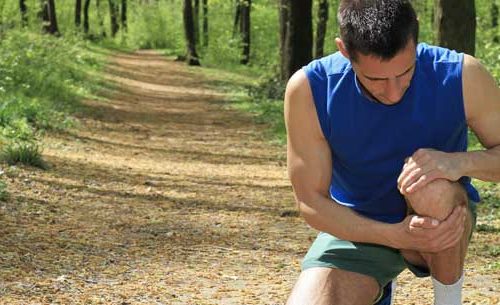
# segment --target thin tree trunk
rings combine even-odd
[[[244,0],[235,0],[236,4],[235,11],[235,16],[233,26],[233,37],[234,39],[237,35],[237,32],[238,34],[240,28],[239,27],[241,20],[240,22],[241,8],[241,2]]]
[[[122,0],[121,3],[121,25],[124,32],[127,32],[128,27],[127,20],[127,0]]]
[[[439,45],[447,48],[452,49],[472,55],[475,53],[475,40],[476,22],[475,5],[474,0],[437,0],[436,5],[436,20],[435,20],[438,32],[437,39]]]
[[[195,38],[194,34],[193,13],[193,9],[191,0],[184,0],[183,5],[183,18],[185,35],[187,50],[187,63],[190,65],[200,65],[199,59],[196,50]]]
[[[285,68],[284,66],[285,79],[289,79],[293,73],[294,73],[312,60],[312,48],[313,44],[312,23],[312,0],[289,0],[289,19],[285,45]]]
[[[42,0],[42,13],[43,27],[42,27],[44,32],[47,33],[58,36],[59,34],[57,20],[54,0]]]
[[[280,0],[279,5],[279,13],[280,35],[280,77],[282,81],[287,80],[286,74],[284,69],[285,65],[286,54],[285,50],[286,46],[286,38],[288,26],[289,13],[288,10],[288,0]]]
[[[86,34],[88,34],[89,30],[89,12],[90,0],[85,0],[84,4],[83,13],[84,18],[83,22],[84,32]]]
[[[493,42],[498,43],[500,40],[499,41],[498,30],[498,22],[499,12],[499,8],[495,0],[492,0],[491,5],[491,26],[494,32],[493,37]]]
[[[197,46],[200,44],[200,28],[199,24],[200,8],[200,1],[198,0],[194,0],[193,19],[194,30],[195,36],[195,42]]]
[[[100,8],[100,0],[96,0],[96,4],[97,14],[99,25],[101,32],[101,37],[105,37],[107,36],[106,33],[104,26],[104,22],[103,15]]]
[[[22,27],[26,27],[28,24],[28,10],[26,5],[25,0],[20,0],[19,2],[21,18],[21,25]]]
[[[79,28],[81,24],[81,16],[82,4],[81,0],[76,0],[75,7],[75,24],[77,28]]]
[[[110,16],[111,36],[115,37],[119,29],[118,18],[119,12],[119,8],[115,1],[116,0],[108,0],[109,6]]]
[[[316,37],[315,46],[315,58],[319,58],[324,56],[324,45],[327,28],[327,24],[329,16],[329,7],[328,0],[320,0],[318,8],[318,17]]]
[[[204,47],[208,47],[209,40],[208,25],[208,0],[202,0],[203,16],[203,45]]]
[[[240,30],[241,28],[242,48],[242,57],[240,61],[241,64],[248,64],[250,59],[250,43],[251,35],[250,20],[251,4],[252,4],[251,0],[243,0],[241,7],[241,23]]]

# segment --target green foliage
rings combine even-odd
[[[7,187],[4,181],[0,180],[0,201],[5,201],[8,197]]]
[[[10,165],[14,165],[19,163],[44,169],[47,167],[45,162],[42,159],[40,146],[37,143],[29,141],[28,142],[22,141],[14,141],[4,147],[0,155],[0,159]]]

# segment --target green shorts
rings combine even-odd
[[[370,276],[376,279],[380,286],[383,287],[400,274],[405,268],[409,268],[417,277],[425,277],[430,275],[429,269],[413,265],[405,261],[399,250],[381,245],[374,244],[353,242],[339,239],[329,234],[321,232],[311,246],[302,263],[302,270],[314,267],[322,267],[335,268],[358,273]],[[475,226],[476,218],[476,204],[469,200],[469,205],[473,218],[473,231]]]

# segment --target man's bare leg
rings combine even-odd
[[[435,218],[441,221],[447,218],[456,206],[467,206],[468,202],[467,194],[461,185],[455,181],[453,183],[443,179],[439,179],[430,183],[421,189],[406,196],[407,201],[413,210],[419,215]],[[438,253],[418,253],[414,251],[402,251],[403,256],[410,262],[422,266],[429,267],[432,277],[444,285],[448,285],[456,283],[462,276],[465,257],[472,227],[472,216],[468,208],[464,221],[465,228],[462,238],[458,244],[453,247]]]
[[[372,305],[379,292],[379,286],[376,280],[369,276],[337,269],[318,267],[304,270],[301,274],[287,302],[287,305]]]

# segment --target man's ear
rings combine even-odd
[[[345,46],[344,42],[339,38],[335,38],[335,42],[336,44],[338,49],[342,55],[348,59],[350,59],[350,57]]]

